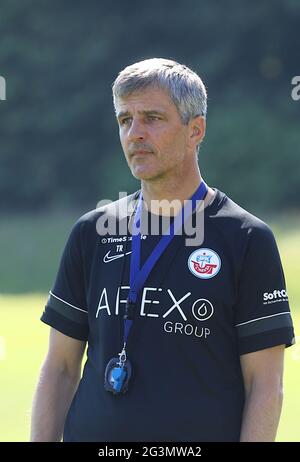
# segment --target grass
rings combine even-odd
[[[40,366],[46,351],[48,330],[47,326],[40,322],[39,317],[48,296],[33,295],[0,296],[0,336],[6,342],[2,343],[2,351],[0,363],[0,413],[1,417],[0,426],[0,441],[28,441],[29,434],[31,401],[38,376]]]
[[[34,391],[38,378],[40,367],[47,349],[49,328],[38,320],[40,316],[47,299],[47,294],[43,292],[42,294],[26,294],[4,295],[0,296],[0,423],[0,441],[28,441],[29,435],[31,405]],[[275,232],[278,242],[286,277],[289,296],[292,309],[298,344],[286,350],[284,381],[285,385],[285,398],[281,420],[277,437],[277,441],[300,441],[300,429],[299,425],[300,405],[299,385],[300,381],[300,300],[299,267],[300,255],[300,232],[296,229],[275,228]],[[48,228],[46,233],[49,238],[51,232]],[[30,280],[30,272],[26,277]],[[52,278],[48,285],[52,284]]]

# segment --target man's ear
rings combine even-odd
[[[196,116],[195,118],[191,119],[189,123],[190,125],[190,140],[196,147],[202,141],[205,135],[206,127],[206,121],[204,117],[202,116]]]

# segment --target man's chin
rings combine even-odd
[[[132,172],[132,175],[138,180],[142,181],[147,181],[153,180],[159,176],[157,173],[152,172],[140,169],[134,169],[130,171]]]

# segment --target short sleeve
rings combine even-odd
[[[263,223],[249,231],[249,238],[248,245],[240,273],[237,302],[235,306],[235,321],[240,355],[283,344],[287,347],[294,343],[294,333],[283,270],[276,242],[273,234],[268,226]]]
[[[66,335],[79,340],[87,340],[88,336],[88,312],[86,304],[86,299],[84,281],[84,273],[82,253],[81,234],[81,228],[82,224],[79,220],[73,227],[63,252],[55,282],[49,293],[48,300],[41,318],[42,321]]]

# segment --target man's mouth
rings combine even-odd
[[[138,150],[136,150],[132,152],[131,157],[138,156],[144,156],[148,155],[152,153],[152,151]]]
[[[133,151],[132,155],[135,156],[136,154],[138,155],[142,154],[143,156],[143,154],[148,155],[146,154],[151,154],[151,151],[145,151],[141,149],[136,150],[138,151]]]

